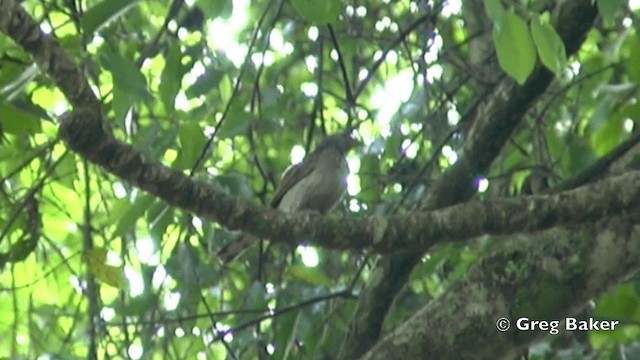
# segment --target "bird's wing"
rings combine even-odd
[[[316,157],[314,154],[310,154],[309,158],[302,162],[288,168],[283,175],[283,176],[270,203],[273,208],[277,208],[283,197],[293,186],[312,172],[315,167],[316,162],[311,158]]]

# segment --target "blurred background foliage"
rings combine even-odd
[[[539,59],[557,75],[552,87],[537,102],[485,177],[479,180],[479,198],[531,194],[566,179],[612,150],[633,134],[640,116],[637,85],[640,80],[639,2],[598,1],[601,16],[576,56],[566,58],[562,45],[552,41],[555,33],[548,16],[556,1],[538,0],[499,1],[301,0],[145,0],[26,0],[21,3],[41,24],[41,30],[56,38],[81,67],[100,98],[117,137],[159,161],[237,196],[267,205],[282,172],[315,145],[322,135],[353,127],[363,146],[350,154],[349,193],[333,215],[356,217],[414,212],[433,179],[455,162],[468,134],[470,114],[482,107],[497,82],[509,75],[519,81],[528,76],[525,63]],[[69,108],[63,96],[24,51],[3,35],[0,43],[0,358],[84,358],[95,352],[99,358],[275,358],[333,358],[344,336],[360,290],[369,279],[375,255],[300,246],[297,250],[263,242],[225,269],[215,259],[216,250],[239,235],[152,198],[69,152],[57,138],[56,118]],[[531,349],[531,358],[579,358],[586,353],[599,358],[631,358],[640,351],[640,292],[637,280],[620,285],[596,301],[595,313],[628,323],[618,331],[585,334],[584,338],[564,342],[549,337]],[[463,276],[468,266],[487,250],[485,241],[435,247],[415,271],[384,325],[388,330]]]

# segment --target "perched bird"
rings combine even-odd
[[[346,177],[349,172],[345,156],[349,150],[360,144],[347,133],[342,133],[335,135],[327,136],[301,163],[291,166],[285,171],[272,200],[270,206],[285,212],[308,211],[314,211],[324,214],[331,210],[341,199],[346,189]],[[224,265],[238,257],[258,239],[245,233],[240,239],[225,246],[217,254]]]

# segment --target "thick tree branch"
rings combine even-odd
[[[490,166],[536,99],[545,92],[552,80],[552,75],[539,64],[523,87],[506,78],[497,88],[496,92],[484,104],[472,120],[473,125],[461,159],[436,181],[425,202],[425,208],[439,208],[467,201],[474,194],[473,181],[476,176],[485,174]],[[414,267],[422,257],[422,252],[411,251],[382,258],[377,264],[372,278],[378,280],[368,284],[359,301],[350,326],[350,330],[341,347],[339,359],[352,359],[360,356],[378,341],[384,319],[398,292],[402,289]],[[596,6],[591,0],[561,1],[554,13],[554,24],[564,42],[568,55],[574,54],[581,45],[597,14]]]
[[[518,331],[515,327],[516,320],[521,317],[537,320],[561,320],[568,316],[575,315],[587,301],[600,295],[606,290],[640,270],[640,226],[635,225],[639,219],[626,215],[621,215],[578,227],[556,228],[536,234],[511,237],[500,250],[478,261],[467,273],[466,277],[454,285],[444,294],[424,307],[406,322],[384,338],[362,358],[365,359],[511,359],[535,341],[547,335],[548,331]],[[510,331],[501,332],[496,329],[496,321],[506,316],[512,324]],[[565,332],[563,324],[559,331]]]
[[[216,188],[195,181],[181,172],[170,169],[150,159],[132,147],[117,140],[106,126],[99,103],[81,72],[53,39],[41,33],[32,18],[13,2],[7,0],[0,2],[0,28],[31,53],[41,67],[50,74],[74,106],[73,114],[62,117],[60,133],[70,148],[123,179],[171,204],[218,222],[232,229],[242,229],[265,238],[294,243],[296,239],[311,237],[311,242],[332,248],[359,249],[369,248],[378,253],[390,253],[400,249],[407,249],[425,251],[438,242],[458,240],[486,234],[502,234],[541,229],[557,225],[575,224],[596,219],[604,215],[631,209],[640,192],[640,186],[628,186],[640,183],[638,174],[633,173],[566,193],[515,200],[470,203],[442,210],[381,218],[350,219],[322,218],[311,215],[287,215],[228,195]],[[507,123],[516,123],[532,93],[509,82],[504,85],[483,114],[493,113],[494,123],[479,118],[474,143],[487,143],[481,140],[507,138],[510,132],[505,130]],[[455,165],[453,172],[466,179],[489,165],[491,157],[469,145],[468,156]],[[456,181],[457,186],[452,189],[441,189],[443,194],[454,194],[458,197],[440,201],[445,203],[461,201],[461,193],[471,193],[471,181]],[[531,80],[529,85],[541,91],[543,87],[540,81],[549,82],[550,76],[539,68],[536,80]],[[495,140],[488,152],[495,153],[499,150]]]

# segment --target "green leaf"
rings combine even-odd
[[[629,35],[628,42],[629,55],[625,63],[626,68],[628,76],[632,81],[637,83],[640,82],[640,62],[636,60],[640,58],[640,39],[637,34]]]
[[[617,114],[612,116],[596,131],[592,134],[592,142],[595,153],[599,156],[606,154],[615,148],[624,138],[624,119]]]
[[[301,280],[312,285],[324,286],[328,287],[332,285],[332,280],[329,278],[316,268],[310,268],[303,266],[297,265],[293,265],[289,267],[289,275],[293,278]]]
[[[160,85],[159,89],[162,101],[168,114],[174,113],[175,109],[174,103],[177,94],[180,89],[182,77],[183,76],[181,63],[182,53],[181,55],[180,45],[178,42],[174,42],[168,52],[166,57],[165,66],[162,72]]]
[[[536,57],[536,53],[535,46],[527,25],[525,21],[512,11],[505,13],[504,23],[502,29],[494,26],[493,33],[493,38],[497,53],[498,58],[500,65],[504,71],[521,85],[525,82],[535,67]]]
[[[539,16],[535,14],[532,19],[531,26],[531,32],[539,55],[542,62],[548,69],[557,74],[561,72],[565,68],[567,60],[566,51],[561,38],[552,26],[547,22],[543,22]]]
[[[339,15],[342,10],[343,4],[341,0],[326,0],[322,1],[314,0],[291,0],[293,6],[300,15],[307,20],[313,23],[317,23],[321,24],[326,23],[333,23],[337,21]]]
[[[124,288],[125,280],[123,269],[106,264],[107,250],[103,248],[94,248],[86,254],[87,271],[96,277],[95,278],[104,283],[116,288]]]
[[[185,92],[188,98],[192,98],[200,96],[208,93],[213,89],[217,88],[225,72],[224,70],[208,68],[205,73],[198,77],[196,81]]]
[[[253,198],[253,192],[249,184],[247,177],[241,174],[222,174],[215,177],[215,182],[221,187],[228,191],[230,194],[242,197],[248,199]]]
[[[297,310],[289,313],[280,315],[278,318],[278,324],[275,335],[275,343],[279,345],[272,356],[276,359],[287,359],[294,358],[290,356],[296,350],[296,337],[298,324],[301,320],[301,311]]]
[[[26,112],[19,110],[11,105],[4,103],[6,104],[0,104],[0,130],[7,133],[17,135],[32,134],[41,131],[41,123],[40,119]]]
[[[119,237],[123,236],[135,228],[137,220],[143,215],[154,199],[148,195],[145,194],[137,198],[132,205],[127,198],[123,199],[117,201],[112,211],[111,222],[117,221],[116,229],[113,235],[115,237]]]
[[[357,197],[366,204],[375,204],[380,198],[382,194],[381,193],[378,176],[381,172],[380,167],[381,162],[376,155],[368,154],[361,157],[360,162],[360,184],[361,190]]]
[[[216,135],[216,137],[222,139],[231,138],[244,133],[247,131],[251,122],[253,115],[240,106],[241,102],[237,102],[238,106],[232,106],[228,113],[228,114]]]
[[[55,175],[55,180],[62,185],[74,191],[74,183],[77,178],[77,172],[78,160],[75,154],[71,152],[65,154],[63,159],[59,163],[56,167],[54,171]]]
[[[0,75],[0,79],[2,79],[3,86],[0,87],[0,98],[9,101],[21,94],[22,94],[25,88],[38,74],[39,70],[35,63],[22,69],[22,67],[11,64],[6,65],[2,63],[2,75]],[[11,80],[8,80],[10,76]]]
[[[488,16],[496,27],[501,28],[503,20],[505,16],[505,11],[502,5],[499,0],[485,0],[484,2],[485,10]]]
[[[606,23],[612,24],[615,19],[615,12],[623,6],[628,0],[597,0],[597,4],[599,12]]]
[[[132,101],[142,100],[143,101],[148,101],[153,99],[148,89],[145,77],[139,69],[130,60],[123,57],[118,53],[112,50],[109,45],[101,47],[100,61],[103,66],[112,73],[114,85],[128,95]]]
[[[192,167],[200,156],[206,143],[207,139],[204,135],[203,131],[197,123],[193,122],[187,122],[179,129],[179,136],[181,147],[179,151],[179,155],[176,161],[177,168],[186,169]]]
[[[160,243],[167,230],[168,226],[174,223],[174,208],[169,206],[163,202],[157,201],[149,207],[146,216],[146,220],[149,225],[149,232],[153,240]]]
[[[119,87],[115,86],[113,89],[113,95],[111,105],[112,109],[114,113],[114,118],[121,128],[126,128],[125,119],[128,113],[131,108],[132,104],[130,97]]]
[[[107,23],[112,20],[116,19],[121,16],[134,5],[138,2],[135,0],[104,0],[86,11],[83,16],[80,24],[85,33],[86,34],[91,35]]]
[[[197,0],[196,4],[199,5],[202,10],[207,16],[210,19],[214,19],[220,17],[224,19],[228,19],[231,16],[233,8],[233,2],[230,0]]]

